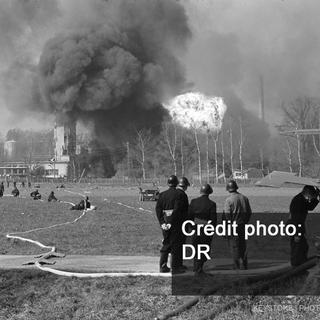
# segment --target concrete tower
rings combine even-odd
[[[71,157],[75,155],[76,151],[76,121],[64,120],[66,121],[57,120],[55,126],[54,130],[55,152],[55,161],[69,162]]]

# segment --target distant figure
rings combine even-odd
[[[41,195],[38,190],[37,188],[36,190],[30,193],[30,196],[35,200],[39,200],[41,199]]]
[[[4,193],[4,184],[5,183],[1,182],[0,187],[0,197],[2,197]]]
[[[48,202],[54,201],[58,201],[58,200],[55,196],[53,191],[50,192],[52,193],[50,193],[48,198]]]
[[[7,188],[11,187],[10,186],[10,183],[8,179],[7,181]]]
[[[16,185],[16,181],[13,182],[13,186],[15,189]]]
[[[79,203],[71,207],[70,210],[84,210],[85,208],[85,200],[81,200]]]
[[[14,197],[18,197],[20,193],[18,189],[17,188],[16,186],[12,191],[12,194]]]
[[[22,181],[21,186],[22,187],[24,188],[25,187],[25,183],[26,182]]]
[[[225,200],[224,211],[224,216],[225,220],[233,222],[236,221],[237,225],[237,236],[233,235],[229,238],[229,242],[231,251],[233,257],[234,269],[240,269],[240,260],[241,260],[243,269],[247,269],[248,267],[247,250],[245,236],[245,226],[249,221],[252,213],[250,205],[248,198],[241,194],[242,193],[237,192],[238,188],[236,181],[230,180],[227,184],[226,189],[231,195]]]
[[[31,188],[31,182],[29,180],[28,184],[28,188]]]
[[[297,266],[302,264],[308,260],[308,250],[309,248],[307,240],[305,236],[306,231],[305,222],[307,217],[308,211],[313,211],[318,204],[319,200],[320,191],[317,187],[306,185],[300,193],[295,196],[292,200],[290,204],[290,217],[288,222],[296,226],[297,232],[295,235],[290,237],[291,257],[291,266]]]
[[[70,208],[70,210],[83,210],[90,209],[91,207],[91,202],[90,204],[89,199],[87,196],[85,200],[82,200],[77,204]]]
[[[91,207],[91,203],[89,201],[89,197],[87,196],[85,200],[86,207],[87,209]]]

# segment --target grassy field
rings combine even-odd
[[[157,314],[180,305],[187,298],[171,296],[170,280],[166,279],[135,278],[83,280],[57,277],[40,271],[2,271],[0,278],[0,319],[151,319]],[[75,203],[81,200],[79,193],[88,195],[92,203],[99,209],[89,212],[75,224],[62,226],[52,229],[33,232],[23,235],[29,238],[38,240],[47,245],[55,245],[59,250],[68,254],[89,254],[158,255],[161,242],[161,234],[154,211],[155,202],[138,202],[138,188],[111,187],[86,185],[81,187],[73,185],[66,189],[74,193],[63,190],[55,190],[57,198]],[[21,190],[27,199],[7,197],[0,199],[0,254],[36,254],[42,250],[30,244],[6,239],[5,235],[10,232],[24,231],[74,220],[82,212],[69,210],[70,205],[62,203],[51,203],[35,201],[28,197],[29,189]],[[258,297],[247,300],[217,318],[222,319],[317,319],[320,308],[319,297],[296,297],[291,299],[282,297]],[[294,189],[249,188],[239,190],[249,197],[254,212],[252,222],[258,219],[266,223],[277,223],[281,220],[287,220],[290,200],[300,190]],[[287,259],[289,252],[289,244],[286,238],[257,238],[248,240],[249,258],[258,258]],[[194,319],[216,308],[231,297],[208,297],[201,299],[200,303],[189,311],[173,319]],[[226,257],[228,250],[227,242],[222,237],[215,237],[213,243],[213,257]],[[309,216],[308,227],[309,237],[318,233],[319,217],[319,207]],[[223,188],[215,188],[213,198],[220,213],[227,194]],[[293,306],[293,310],[287,312],[257,308],[252,311],[252,307],[261,305],[266,306],[275,304]],[[52,189],[51,185],[44,185],[39,188],[45,199]],[[297,305],[319,305],[318,311],[302,308],[298,310]],[[198,195],[198,189],[189,189],[189,200]],[[301,285],[302,279],[296,279],[296,285]],[[127,208],[119,203],[135,208]],[[311,242],[311,254],[314,249]],[[143,211],[138,208],[152,211]]]
[[[191,297],[179,297],[170,295],[170,280],[143,277],[137,278],[120,278],[82,279],[58,277],[51,274],[32,270],[24,271],[13,270],[0,273],[0,320],[40,320],[44,319],[49,320],[63,319],[68,320],[103,320],[126,319],[139,320],[152,319],[156,316],[180,306]],[[319,319],[319,313],[316,306],[320,306],[320,297],[313,296],[295,297],[267,296],[259,296],[255,297],[246,297],[233,308],[219,315],[216,319],[266,319]],[[199,304],[172,319],[176,320],[194,320],[217,309],[223,304],[235,298],[228,296],[212,296],[200,298]],[[294,282],[286,285],[301,285],[301,279],[297,278]]]
[[[28,233],[29,238],[40,241],[47,245],[55,245],[59,250],[68,254],[88,254],[97,255],[101,254],[132,255],[158,255],[161,244],[161,233],[154,210],[155,202],[138,202],[137,188],[120,188],[100,187],[93,189],[89,185],[82,188],[68,188],[72,193],[62,190],[55,192],[58,198],[65,201],[77,202],[82,198],[76,192],[89,195],[91,202],[99,208],[95,211],[89,212],[75,224],[61,226],[48,230],[42,230]],[[38,247],[19,241],[6,240],[5,235],[9,232],[23,231],[73,220],[82,212],[69,210],[70,205],[62,203],[52,203],[35,201],[30,198],[19,198],[5,197],[0,200],[0,216],[2,222],[0,226],[0,252],[4,254],[32,254],[40,252]],[[258,220],[266,224],[274,223],[278,224],[282,220],[286,221],[288,217],[288,207],[292,197],[298,190],[288,189],[243,188],[242,192],[249,196],[254,213],[251,222]],[[248,242],[249,258],[259,258],[282,259],[289,254],[288,238],[283,237],[254,237]],[[213,244],[213,257],[225,257],[228,247],[226,240],[221,237],[214,237]],[[221,188],[215,190],[213,198],[217,203],[219,213],[217,218],[221,221],[221,211],[225,199],[227,195],[225,190]],[[320,220],[320,216],[316,213],[311,213],[308,220],[308,231],[311,236],[319,232],[317,227]],[[197,196],[198,190],[192,189],[188,192],[190,199]],[[44,194],[48,194],[51,189],[47,186],[43,186],[40,191]],[[119,202],[137,209],[136,210],[118,204]],[[143,208],[152,212],[140,211],[139,208]],[[30,190],[25,190],[26,195]]]

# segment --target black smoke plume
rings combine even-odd
[[[37,70],[37,80],[33,87],[36,108],[51,114],[58,114],[87,122],[93,122],[96,136],[100,138],[108,138],[108,141],[118,140],[134,130],[143,127],[158,128],[165,113],[160,103],[168,96],[177,95],[185,86],[184,71],[177,56],[182,53],[190,34],[184,8],[175,0],[117,0],[115,1],[93,1],[88,16],[84,21],[49,40],[44,47]]]

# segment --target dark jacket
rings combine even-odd
[[[181,219],[181,223],[182,223],[188,219],[188,214],[189,202],[188,197],[185,191],[179,188],[176,189],[180,196],[180,205],[181,215],[180,213]]]
[[[217,220],[216,204],[214,201],[210,200],[208,196],[207,195],[203,195],[193,200],[192,200],[189,206],[188,215],[189,219],[194,221],[196,218],[199,219],[207,221],[211,220],[212,221],[212,225],[216,226]]]
[[[224,209],[224,217],[226,220],[235,221],[238,225],[243,224],[245,224],[249,222],[252,212],[248,198],[240,193],[236,192],[232,192],[228,198],[226,199]]]
[[[306,233],[305,232],[305,223],[308,212],[308,211],[313,211],[318,204],[320,202],[316,199],[314,199],[310,202],[307,201],[302,194],[303,193],[300,193],[294,197],[291,202],[290,207],[290,215],[289,222],[293,224],[298,228],[297,232],[299,232],[302,234]],[[301,228],[298,227],[299,224],[301,224]]]
[[[159,198],[156,205],[156,214],[160,225],[164,224],[165,223],[169,223],[173,225],[171,226],[177,226],[181,220],[181,194],[173,187],[169,187],[169,189],[161,193],[160,192]],[[164,212],[166,211],[170,211],[172,210],[171,216],[167,216],[169,215]]]
[[[49,197],[48,198],[48,202],[55,201],[57,201],[57,199],[54,194],[55,193],[50,193]]]
[[[12,195],[15,197],[18,197],[20,193],[18,189],[16,188],[15,187],[12,191]]]

